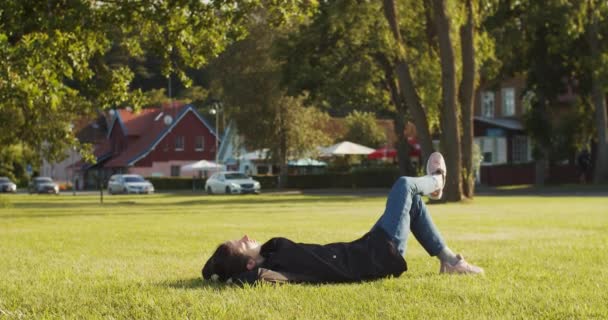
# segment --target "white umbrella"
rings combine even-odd
[[[220,170],[224,168],[224,165],[218,164],[214,162],[205,160],[201,160],[196,162],[181,166],[181,170],[185,171],[206,170]]]
[[[371,153],[375,151],[374,149],[361,145],[347,141],[342,142],[338,143],[329,147],[320,149],[322,156],[343,155],[366,155]]]

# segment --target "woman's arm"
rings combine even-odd
[[[241,274],[237,276],[232,278],[232,283],[248,284],[252,284],[258,281],[262,282],[277,283],[317,283],[322,282],[316,278],[311,276],[286,272],[280,272],[268,269],[262,268],[258,268]]]

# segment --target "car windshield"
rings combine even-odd
[[[0,178],[0,183],[10,182],[11,181],[7,178]]]
[[[225,178],[229,180],[234,179],[248,179],[248,176],[244,175],[246,174],[238,173],[227,173],[226,175],[225,173]]]
[[[46,178],[36,178],[35,181],[39,183],[50,182],[52,182],[52,179],[48,178],[44,177]]]
[[[127,176],[124,178],[125,182],[145,182],[145,178],[144,180],[143,177],[137,176]]]

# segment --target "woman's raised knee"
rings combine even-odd
[[[410,184],[409,177],[405,176],[400,176],[395,183],[396,185],[400,185],[401,186],[406,187]]]

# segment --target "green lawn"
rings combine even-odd
[[[277,195],[241,196],[202,196],[160,194],[151,196],[109,196],[102,206],[94,196],[0,195],[0,318],[141,318],[278,319],[447,318],[462,319],[549,318],[608,318],[608,197],[481,197],[469,203],[429,206],[435,221],[452,249],[463,254],[468,260],[485,268],[487,275],[480,277],[439,275],[437,259],[428,257],[416,241],[411,237],[406,258],[410,269],[402,277],[358,284],[334,285],[262,285],[251,287],[226,286],[201,281],[200,268],[219,242],[246,234],[260,241],[281,235],[296,241],[322,243],[352,240],[368,231],[383,210],[385,197]]]

